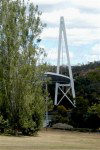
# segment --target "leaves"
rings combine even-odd
[[[20,1],[22,0],[11,1],[1,0],[0,3],[0,38],[0,85],[1,89],[0,94],[0,110],[4,117],[4,118],[9,119],[10,123],[10,124],[14,129],[16,126],[16,124],[18,129],[26,128],[34,128],[35,131],[35,125],[39,129],[43,117],[44,111],[44,95],[43,95],[41,79],[39,76],[42,76],[45,70],[45,65],[43,65],[37,66],[37,61],[39,61],[39,58],[41,54],[41,49],[36,45],[36,41],[39,39],[38,35],[42,32],[43,26],[43,25],[40,18],[41,13],[38,11],[38,7],[31,4],[26,8],[25,3]],[[37,126],[36,124],[36,120],[33,120],[32,117],[34,113],[38,114],[40,121],[40,122]],[[35,87],[34,85],[35,82]]]

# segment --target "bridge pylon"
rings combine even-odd
[[[56,81],[55,88],[55,98],[54,105],[59,105],[61,101],[62,101],[65,96],[69,102],[75,107],[75,96],[74,81],[72,71],[71,65],[70,63],[70,59],[68,47],[67,38],[65,26],[64,17],[60,17],[60,23],[59,32],[59,36],[58,51],[57,65],[57,69],[56,73],[59,74],[60,74],[60,63],[61,51],[62,43],[62,39],[64,39],[65,47],[66,54],[68,67],[69,74],[70,84],[65,84],[67,83],[61,84],[57,82]],[[71,91],[74,101],[71,100],[68,96],[69,95],[67,95],[70,90],[71,88]],[[59,90],[61,91],[63,95],[62,97],[58,102],[58,96]],[[63,89],[63,87],[66,87],[67,88],[66,93]]]

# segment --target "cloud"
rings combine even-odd
[[[58,25],[58,24],[60,17],[60,16],[64,16],[65,20],[68,19],[66,20],[70,21],[72,16],[73,18],[71,19],[76,18],[76,15],[78,18],[79,14],[79,10],[77,9],[72,8],[62,9],[60,8],[59,10],[55,10],[51,12],[44,12],[42,15],[42,20],[45,22],[54,24]]]
[[[93,46],[90,51],[89,53],[84,55],[85,61],[87,62],[100,61],[100,44],[97,44],[93,45]]]
[[[91,29],[85,28],[87,29],[81,28],[74,28],[69,30],[68,29],[68,34],[69,38],[68,38],[70,43],[73,45],[84,45],[88,44],[88,45],[98,40],[100,40],[100,29],[93,29],[89,28]]]
[[[46,62],[48,63],[57,65],[58,51],[58,47],[56,48],[50,48],[52,49],[47,48],[43,45],[40,45],[40,47],[44,48],[45,52],[46,52],[47,56],[45,59]],[[62,64],[66,65],[67,63],[67,57],[65,49],[63,47],[63,55],[61,50],[60,62],[62,66]],[[72,60],[74,57],[74,55],[72,51],[69,51],[70,59]]]
[[[42,5],[40,4],[45,5],[51,5],[59,3],[64,1],[66,0],[30,0],[30,2],[37,4],[39,4]]]
[[[100,9],[100,0],[29,0],[31,2],[36,4],[43,5],[49,5],[60,4],[58,3],[63,4],[64,2],[66,6],[69,4],[72,6],[89,8],[94,8],[98,9],[96,8]],[[27,0],[25,0],[27,1],[29,1]]]
[[[41,19],[42,17],[42,21],[48,23],[46,24],[52,23],[50,24],[55,24],[57,26],[59,22],[60,16],[64,16],[65,20],[67,24],[67,27],[69,24],[71,28],[72,25],[76,26],[81,27],[81,26],[86,27],[87,24],[87,27],[93,27],[97,28],[96,27],[100,28],[100,13],[97,14],[82,12],[78,9],[76,8],[67,8],[63,9],[55,10],[51,12],[45,12],[43,13]]]
[[[42,33],[41,36],[41,38],[57,38],[59,33],[59,29],[57,27],[55,28],[45,28]]]
[[[85,61],[83,61],[87,63],[88,62],[100,61],[100,56],[94,55],[85,55]]]
[[[74,4],[72,5],[79,7],[77,6],[88,8],[94,8],[98,9],[96,8],[100,9],[100,0],[70,0],[70,3]],[[68,3],[68,0],[67,1]]]
[[[91,54],[97,56],[99,56],[100,58],[100,44],[97,44],[93,46],[92,49]]]
[[[68,44],[76,46],[74,45],[83,45],[90,44],[90,43],[95,41],[100,40],[100,29],[96,28],[97,29],[93,29],[89,28],[91,29],[85,28],[73,28],[69,29],[66,29],[67,32]],[[58,40],[59,28],[57,27],[53,27],[55,28],[49,27],[51,28],[47,28],[42,32],[41,37],[42,39],[46,39],[51,40],[49,39],[54,39]]]

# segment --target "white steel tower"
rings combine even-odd
[[[67,39],[65,26],[64,17],[60,17],[60,21],[59,34],[59,40],[58,49],[58,53],[57,68],[57,74],[60,74],[59,70],[60,68],[60,62],[61,50],[62,42],[62,38],[64,39],[65,47],[67,58],[68,68],[69,72],[70,84],[61,84],[56,82],[55,89],[55,105],[57,105],[61,102],[64,97],[66,97],[75,108],[75,95],[74,82],[73,78],[72,71],[70,63],[70,60],[68,48]],[[67,94],[70,90],[71,89],[72,94],[74,101],[74,102],[70,100],[70,99],[67,95]],[[63,93],[63,96],[59,101],[58,103],[58,89]],[[65,92],[63,91],[61,87],[67,87],[67,91]]]

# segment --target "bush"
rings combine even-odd
[[[9,124],[8,125],[8,120],[4,120],[2,115],[0,115],[0,132],[3,133],[4,133],[7,128],[8,128]]]
[[[64,106],[60,105],[62,106],[58,106],[56,112],[54,112],[52,122],[52,124],[59,123],[68,123],[68,111],[67,110]]]
[[[88,108],[86,119],[86,123],[87,127],[88,127],[95,130],[100,127],[100,104],[94,104],[94,105]]]
[[[88,106],[88,100],[83,98],[84,97],[77,97],[76,100],[76,107],[72,110],[71,117],[70,121],[71,119],[70,124],[72,124],[74,127],[79,128],[84,128],[85,126],[85,117],[87,112]]]

